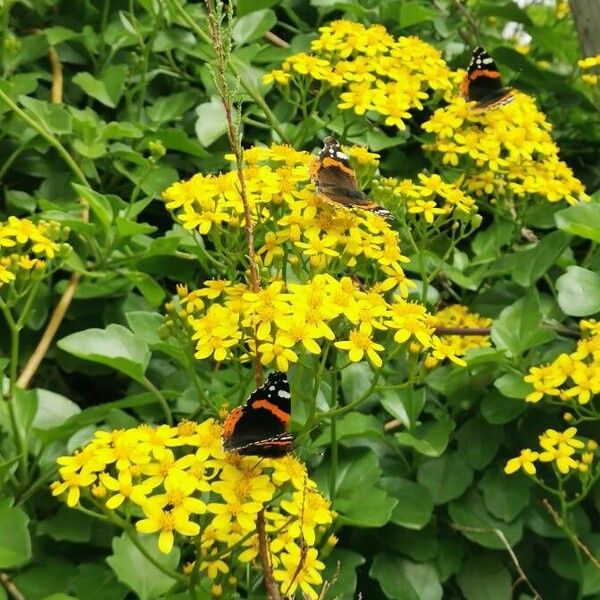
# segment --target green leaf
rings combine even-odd
[[[47,535],[57,541],[66,541],[78,543],[90,542],[93,520],[88,516],[84,515],[65,506],[60,506],[57,512],[51,517],[40,522],[36,532],[37,535]]]
[[[19,567],[31,560],[32,556],[31,538],[28,527],[29,521],[29,517],[22,509],[14,507],[0,507],[0,569],[6,569]]]
[[[501,394],[496,390],[491,390],[484,398],[481,405],[482,416],[491,424],[496,425],[501,425],[514,420],[522,414],[526,408],[526,404],[523,400],[506,397]]]
[[[94,562],[81,564],[77,565],[77,574],[71,578],[70,583],[80,599],[91,600],[106,600],[106,590],[110,590],[110,600],[122,600],[128,593],[128,589],[123,585],[117,581],[113,572],[103,564]]]
[[[494,381],[494,387],[500,391],[502,395],[508,398],[520,399],[524,399],[527,395],[533,391],[533,386],[523,380],[523,375],[511,372],[503,375]]]
[[[191,91],[186,91],[178,93],[159,97],[152,105],[147,108],[147,113],[150,119],[156,123],[162,124],[172,120],[178,119],[197,103],[197,95]]]
[[[224,107],[218,99],[214,98],[209,102],[203,103],[198,106],[195,111],[197,116],[195,127],[196,135],[202,146],[207,147],[222,136],[227,130],[227,125]]]
[[[68,134],[72,133],[73,125],[72,118],[69,112],[62,106],[39,100],[26,96],[22,96],[18,99],[22,105],[36,116],[46,127],[51,132],[57,134]]]
[[[57,556],[45,558],[49,563],[38,566],[32,566],[22,570],[17,574],[13,578],[15,585],[27,600],[37,600],[46,598],[49,595],[54,593],[59,594],[64,590],[66,582],[75,574],[76,570],[73,564],[61,559]]]
[[[32,391],[37,395],[37,403],[38,407],[32,424],[35,429],[40,430],[47,430],[62,424],[71,417],[82,412],[77,404],[57,393],[38,388]]]
[[[144,381],[144,375],[150,359],[150,352],[146,343],[142,341],[129,330],[119,324],[111,324],[105,330],[95,328],[82,331],[69,335],[61,339],[57,344],[59,348],[82,359],[103,364],[111,367],[126,374],[139,382]]]
[[[106,560],[117,576],[117,578],[138,595],[141,600],[149,600],[168,592],[174,585],[176,581],[155,567],[137,548],[127,534],[123,533],[120,537],[114,538],[112,543],[113,553]],[[137,540],[156,561],[168,569],[175,570],[179,562],[180,551],[176,545],[169,554],[163,554],[159,551],[157,543],[157,535],[146,535],[142,536],[134,534]]]
[[[520,356],[526,350],[551,340],[555,335],[550,331],[539,328],[542,320],[537,292],[534,290],[503,310],[498,318],[494,320],[491,333],[492,340],[498,348],[507,350],[511,356]]]
[[[327,558],[326,563],[326,567],[322,575],[324,580],[333,584],[327,590],[323,600],[335,600],[353,594],[356,588],[357,581],[356,572],[356,568],[365,563],[365,558],[356,552],[342,547],[336,547]]]
[[[128,271],[124,273],[128,279],[134,283],[134,284],[152,307],[157,307],[161,305],[165,297],[165,291],[163,288],[156,280],[146,273],[139,271]]]
[[[476,470],[481,470],[491,462],[496,454],[503,439],[503,428],[489,424],[481,416],[477,415],[463,425],[456,435],[459,452],[469,466]]]
[[[356,400],[364,395],[370,387],[374,376],[372,371],[366,361],[356,363],[352,363],[341,372],[341,386],[345,402],[349,403]]]
[[[429,490],[436,505],[444,504],[451,500],[460,496],[470,484],[473,478],[473,470],[465,464],[458,452],[450,451],[437,458],[431,459],[424,462],[418,467],[417,479],[420,484]]]
[[[89,96],[112,109],[116,107],[123,93],[128,71],[127,65],[122,64],[112,65],[105,69],[100,79],[96,78],[87,72],[79,72],[70,80],[80,87]]]
[[[510,600],[512,596],[512,575],[497,556],[485,555],[483,556],[470,556],[463,564],[457,576],[457,580],[466,600],[479,600],[484,597],[488,600]]]
[[[232,34],[235,42],[239,45],[255,40],[261,37],[277,23],[277,17],[272,9],[266,8],[261,10],[257,10],[246,15],[238,18],[235,21]]]
[[[451,420],[445,420],[429,422],[419,425],[409,432],[400,432],[395,434],[395,438],[401,446],[413,447],[416,451],[426,456],[437,457],[441,455],[445,450],[448,444],[450,434],[453,430],[456,424]]]
[[[432,20],[439,14],[435,11],[430,9],[417,0],[406,0],[401,3],[399,13],[399,24],[401,28],[407,28],[422,22]]]
[[[600,275],[592,271],[578,266],[569,266],[565,274],[561,275],[556,282],[556,288],[558,292],[558,304],[564,313],[571,316],[582,317],[591,315],[600,311]]]
[[[423,528],[431,519],[434,506],[431,494],[428,489],[421,485],[409,480],[403,479],[396,476],[392,477],[382,477],[380,484],[390,495],[398,501],[397,505],[393,509],[390,521],[405,528],[419,530]]]
[[[523,528],[521,520],[508,523],[495,518],[487,511],[482,498],[475,490],[471,490],[466,496],[449,504],[448,511],[458,530],[468,539],[480,545],[490,549],[505,549],[504,542],[496,530],[501,531],[512,548],[520,541],[523,533]]]
[[[554,231],[545,237],[533,248],[514,254],[517,260],[516,265],[512,273],[512,277],[514,281],[525,287],[531,286],[537,282],[557,260],[561,255],[568,244],[571,236],[559,231]]]
[[[336,420],[336,439],[340,441],[353,438],[367,438],[384,439],[383,427],[381,422],[373,415],[367,415],[356,412],[352,412],[344,415]],[[326,426],[321,432],[317,438],[313,443],[316,446],[326,446],[331,444],[331,426]]]
[[[349,448],[339,458],[335,480],[336,490],[335,494],[328,493],[335,498],[334,507],[340,514],[340,522],[358,527],[380,527],[389,521],[392,510],[397,503],[395,499],[389,497],[387,493],[376,485],[379,480],[381,473],[376,453],[369,449]],[[330,473],[331,465],[328,461],[322,465],[316,476],[326,494],[331,478]]]
[[[85,186],[74,183],[72,184],[75,189],[88,203],[90,208],[101,224],[104,230],[108,232],[113,220],[113,212],[111,204],[107,197]]]
[[[555,213],[554,218],[558,228],[568,233],[592,240],[596,242],[600,242],[600,204],[596,203],[586,203],[582,202],[575,205]]]
[[[400,420],[405,427],[410,430],[415,426],[426,401],[426,387],[416,388],[412,388],[402,389],[395,391],[385,391],[381,402],[383,407],[394,417]]]
[[[531,481],[525,477],[513,476],[507,476],[500,470],[490,470],[485,473],[483,478],[479,485],[483,492],[483,497],[485,505],[488,510],[493,516],[501,519],[507,522],[513,521],[529,504],[530,500],[530,495]]]
[[[236,11],[238,18],[246,15],[252,12],[272,7],[280,2],[280,0],[239,0],[236,5]]]
[[[436,570],[432,565],[424,563],[417,563],[387,554],[380,553],[375,556],[369,573],[370,577],[378,581],[386,597],[395,600],[441,600],[443,593]]]
[[[499,2],[491,0],[481,0],[477,6],[477,11],[480,16],[492,16],[500,18],[507,21],[513,21],[527,25],[532,25],[531,20],[525,11],[516,3],[511,1],[507,2]]]

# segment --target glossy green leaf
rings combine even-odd
[[[504,396],[508,398],[519,399],[525,399],[526,396],[534,390],[531,384],[523,380],[524,375],[511,372],[503,375],[494,381],[494,387]]]
[[[87,187],[74,183],[73,186],[76,190],[88,203],[93,213],[101,224],[104,230],[108,230],[112,224],[113,218],[113,212],[111,204],[107,197]]]
[[[555,231],[546,236],[533,248],[520,252],[515,255],[516,261],[516,265],[512,272],[512,277],[514,281],[525,287],[531,286],[537,282],[559,258],[568,244],[570,236],[565,233],[559,231]]]
[[[450,435],[455,426],[454,421],[448,420],[435,421],[416,426],[412,431],[396,433],[394,436],[401,446],[408,446],[413,448],[422,455],[433,457],[437,457],[441,455],[447,447]]]
[[[555,336],[552,332],[540,327],[542,319],[538,295],[533,291],[502,311],[499,317],[493,321],[491,336],[494,343],[498,348],[506,349],[511,356],[519,356],[526,350],[551,340]]]
[[[80,600],[106,600],[106,590],[110,590],[110,600],[123,600],[128,593],[128,588],[117,581],[115,575],[105,564],[91,562],[77,565],[77,574],[71,578],[70,582]]]
[[[145,557],[125,533],[119,537],[113,539],[112,545],[113,553],[106,560],[120,581],[126,585],[138,595],[141,600],[149,600],[167,592],[173,587],[176,581],[160,570]],[[133,534],[137,536],[137,540],[153,558],[157,562],[168,569],[175,570],[178,564],[180,552],[177,546],[168,554],[163,554],[159,551],[156,535],[141,535]]]
[[[499,557],[488,555],[482,556],[472,556],[465,562],[457,576],[457,580],[466,600],[477,600],[484,598],[491,600],[512,600],[512,577],[510,572],[502,563]]]
[[[34,114],[41,123],[51,132],[55,134],[68,134],[72,132],[73,126],[72,117],[64,107],[25,96],[19,98],[20,103],[29,111]]]
[[[137,381],[143,381],[145,372],[150,359],[150,352],[146,343],[137,338],[131,331],[120,325],[112,324],[105,329],[90,329],[72,334],[61,339],[57,344],[61,349],[82,359],[100,363],[111,367],[128,375]]]
[[[221,102],[214,98],[209,102],[203,103],[198,106],[195,111],[197,116],[195,128],[196,135],[202,146],[207,147],[224,135],[227,130],[227,125],[225,111]]]
[[[259,38],[274,26],[277,22],[277,18],[274,11],[266,7],[265,9],[257,10],[240,17],[236,19],[233,30],[233,38],[238,45],[241,45]]]
[[[438,458],[430,459],[422,463],[418,468],[417,479],[420,484],[429,490],[436,505],[444,504],[451,500],[460,496],[470,484],[473,478],[473,470],[465,464],[461,456],[455,451],[449,451]]]
[[[577,266],[572,266],[568,268],[566,273],[560,276],[556,282],[556,288],[558,292],[558,302],[560,307],[564,313],[571,316],[582,317],[588,316],[596,313],[600,311],[600,275],[587,269]]]
[[[592,240],[596,242],[600,242],[600,204],[596,203],[583,203],[583,202],[557,212],[554,217],[558,228],[568,233]]]
[[[485,396],[481,405],[481,411],[484,418],[492,425],[499,425],[511,422],[520,416],[526,409],[526,403],[521,399],[517,399],[506,397],[497,390],[494,389]]]
[[[393,476],[395,477],[383,477],[381,480],[381,485],[393,498],[397,499],[398,503],[393,509],[390,521],[405,528],[419,530],[423,528],[431,519],[434,506],[430,491],[425,487],[412,481]]]
[[[27,563],[32,557],[32,551],[31,538],[28,527],[29,522],[29,518],[23,509],[15,507],[0,507],[0,569],[7,569],[19,567]]]
[[[497,452],[503,439],[503,431],[502,427],[491,425],[482,417],[479,414],[462,425],[456,436],[458,443],[458,448],[461,456],[468,466],[476,470],[480,470],[487,466],[493,459]]]
[[[426,401],[426,387],[419,388],[410,388],[406,389],[383,391],[381,405],[395,418],[399,419],[408,430],[412,429],[415,425],[424,406]]]
[[[479,484],[482,490],[484,502],[487,509],[493,516],[508,522],[513,521],[529,504],[532,484],[530,480],[522,476],[506,476],[502,470],[488,470]]]
[[[518,543],[523,534],[523,526],[520,520],[508,523],[496,518],[486,509],[481,495],[472,489],[466,496],[449,504],[448,510],[457,530],[469,540],[489,549],[505,549],[505,539],[513,547]]]
[[[331,586],[327,588],[324,600],[334,600],[347,595],[352,595],[355,591],[357,582],[356,569],[365,562],[365,558],[356,552],[342,547],[334,549],[330,556],[327,557],[326,563],[326,567],[323,573],[323,577],[325,581],[331,582]]]
[[[87,72],[79,72],[72,78],[72,82],[79,86],[87,95],[108,107],[115,108],[117,105],[123,93],[128,70],[127,66],[123,64],[115,64],[106,68],[99,79]]]
[[[375,556],[369,574],[373,579],[377,580],[387,598],[395,600],[440,600],[443,595],[441,585],[434,567],[426,563],[417,563],[388,554],[380,553]]]
[[[426,21],[429,21],[436,17],[438,13],[417,0],[409,0],[401,3],[398,17],[400,28],[407,28]]]

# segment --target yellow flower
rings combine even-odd
[[[567,474],[570,469],[576,469],[578,466],[578,462],[571,457],[575,453],[575,449],[566,443],[559,443],[558,446],[548,446],[548,449],[539,454],[539,460],[543,462],[555,462],[558,469],[562,474]]]
[[[79,503],[81,487],[88,487],[96,481],[96,475],[87,471],[83,471],[80,473],[69,472],[68,474],[61,474],[64,480],[63,482],[56,482],[52,487],[52,495],[57,496],[68,490],[67,501],[67,505],[70,507],[74,507]]]
[[[539,453],[527,448],[522,450],[519,456],[511,459],[507,462],[504,471],[507,474],[512,474],[522,468],[528,475],[533,475],[537,472],[534,463],[540,457]]]
[[[353,362],[358,362],[362,360],[365,354],[377,369],[382,366],[383,362],[378,353],[384,351],[384,346],[373,341],[372,338],[372,327],[366,323],[362,323],[357,330],[350,331],[348,340],[335,342],[335,346],[340,349],[348,351],[349,359]]]
[[[547,429],[540,437],[540,445],[546,450],[550,450],[555,446],[561,444],[565,444],[575,448],[585,448],[585,443],[574,438],[577,432],[576,427],[571,427],[562,432],[558,432],[552,429]]]
[[[276,581],[280,581],[281,589],[284,594],[293,596],[297,588],[300,588],[304,596],[313,600],[317,600],[319,595],[313,587],[322,584],[323,579],[319,571],[323,570],[326,565],[317,559],[318,553],[314,548],[310,548],[304,551],[297,547],[293,552],[286,552],[281,555],[281,567],[275,569],[273,574]]]
[[[198,535],[200,531],[200,525],[189,520],[189,513],[183,510],[164,510],[158,504],[150,500],[145,503],[141,506],[147,518],[136,521],[136,529],[142,533],[152,533],[159,532],[158,546],[161,552],[166,554],[171,551],[174,543],[174,532],[191,537]]]

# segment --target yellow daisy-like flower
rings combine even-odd
[[[504,471],[507,474],[511,474],[521,469],[530,475],[534,475],[536,472],[536,468],[534,464],[540,457],[539,453],[527,448],[522,450],[519,456],[511,459],[507,462]]]

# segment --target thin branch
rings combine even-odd
[[[208,19],[209,33],[216,53],[216,67],[213,72],[213,77],[222,103],[224,107],[227,125],[227,133],[230,146],[236,160],[237,174],[239,185],[239,193],[244,209],[244,226],[246,237],[251,285],[253,293],[259,293],[260,285],[254,245],[254,232],[250,206],[247,194],[244,170],[243,150],[238,127],[234,120],[234,111],[232,93],[227,83],[226,72],[227,66],[230,62],[231,47],[232,7],[228,5],[227,21],[224,28],[223,3],[219,0],[205,0],[208,11]],[[257,387],[261,385],[263,380],[263,370],[258,349],[258,343],[255,337],[255,375]]]
[[[290,44],[275,34],[268,30],[263,37],[272,44],[278,47],[285,48],[290,47]]]
[[[265,524],[264,507],[258,512],[256,524],[259,546],[259,551],[265,584],[269,600],[281,600],[278,588],[273,576],[273,574],[270,563]]]
[[[476,39],[477,45],[480,46],[482,45],[482,38],[478,23],[470,12],[463,4],[460,0],[452,0],[457,9],[464,15],[468,22]]]
[[[51,102],[55,104],[61,104],[63,96],[63,80],[62,67],[58,57],[58,55],[54,47],[50,46],[48,52],[48,56],[51,64],[52,74]]]
[[[0,582],[6,590],[14,600],[26,600],[25,596],[21,593],[12,581],[8,574],[4,573],[0,573]]]
[[[435,328],[435,335],[448,335],[471,336],[486,336],[491,334],[491,328],[487,327],[475,328],[448,327],[440,326]]]
[[[571,538],[594,565],[598,569],[600,570],[600,561],[593,555],[588,547],[583,544],[579,538],[568,530],[562,519],[546,498],[542,500],[544,506],[555,522],[557,526],[561,529]]]
[[[525,583],[533,595],[534,600],[543,600],[542,597],[527,577],[520,564],[513,550],[504,533],[499,528],[483,528],[460,525],[456,523],[451,523],[452,527],[457,530],[474,533],[493,533],[498,537],[508,553],[519,575],[519,580]]]

